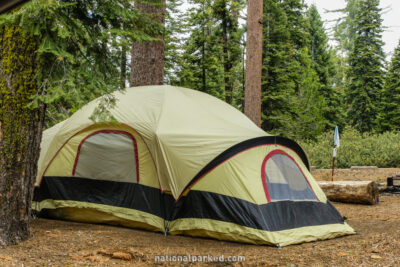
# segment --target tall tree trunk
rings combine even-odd
[[[229,54],[229,46],[228,41],[229,43],[228,28],[228,20],[226,3],[224,0],[224,4],[222,16],[222,24],[223,44],[224,66],[224,77],[225,101],[230,104],[232,104],[233,85],[231,81],[232,79],[230,78],[231,74],[232,64]]]
[[[126,86],[127,72],[126,74],[127,68],[127,50],[125,46],[122,46],[121,49],[121,58],[120,67],[121,71],[120,80],[120,89],[124,89]]]
[[[28,107],[32,96],[41,93],[36,78],[37,63],[36,56],[37,42],[34,37],[23,33],[21,28],[15,26],[0,28],[0,246],[14,244],[29,237],[29,225],[34,184],[36,176],[45,108],[43,104],[35,108]]]
[[[202,91],[205,92],[206,92],[207,88],[206,79],[206,65],[205,58],[206,54],[205,47],[205,38],[204,29],[203,32],[203,39],[204,37],[202,44]]]
[[[261,85],[262,63],[262,29],[263,7],[263,0],[248,0],[247,25],[247,35],[246,58],[246,71],[245,94],[244,112],[256,125],[261,126]]]
[[[131,65],[130,82],[130,86],[153,85],[162,85],[164,78],[164,36],[157,36],[161,41],[147,42],[133,43],[132,48]],[[143,3],[139,1],[135,2],[135,7],[141,12],[155,17],[158,22],[165,25],[165,17],[166,11],[165,4],[165,0],[153,0],[154,5]]]
[[[207,27],[205,11],[206,7],[205,2],[203,2],[202,9],[203,20],[202,25],[203,34],[202,45],[202,69],[202,91],[205,92],[206,92],[207,88],[207,84],[206,67],[206,27]]]

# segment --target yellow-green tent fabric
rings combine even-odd
[[[66,120],[45,131],[43,135],[34,198],[33,209],[55,217],[80,221],[118,224],[175,234],[212,237],[219,239],[262,244],[284,245],[330,238],[354,233],[327,199],[309,172],[307,158],[300,146],[291,140],[267,134],[236,109],[220,100],[199,91],[171,86],[145,86],[127,89],[123,92],[115,92],[116,105],[109,110],[113,120],[95,124],[90,118],[102,99],[93,100]]]

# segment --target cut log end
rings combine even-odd
[[[377,183],[373,181],[336,181],[332,182],[323,181],[317,182],[326,195],[329,200],[332,201],[348,203],[365,204],[373,205],[378,203],[379,199],[379,191]]]

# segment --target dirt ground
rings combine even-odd
[[[42,219],[33,220],[30,239],[15,246],[0,248],[0,266],[153,266],[157,265],[180,266],[202,266],[206,264],[213,266],[368,266],[400,266],[400,195],[381,195],[379,204],[374,206],[333,203],[343,216],[348,218],[348,223],[357,231],[356,235],[348,236],[326,241],[321,241],[290,246],[280,249],[268,246],[259,246],[219,241],[210,239],[179,236],[164,236],[160,233],[118,227]],[[387,177],[400,173],[400,169],[383,169],[378,170],[338,170],[335,180],[352,179],[385,181]],[[187,256],[207,256],[202,260],[209,261],[208,254],[212,259],[217,256],[219,261],[223,257],[226,262],[204,262],[198,263],[178,262],[156,262],[156,256],[170,256]],[[318,180],[324,180],[327,176],[324,170],[316,170],[312,172]],[[245,262],[227,262],[228,257],[245,256]]]
[[[335,169],[333,180],[371,180],[386,184],[386,178],[391,177],[398,175],[400,176],[400,168],[373,168],[361,167],[363,168],[345,169]],[[332,169],[318,169],[310,171],[316,180],[323,180],[330,181],[332,178]]]

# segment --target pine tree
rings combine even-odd
[[[384,53],[382,49],[383,43],[381,38],[382,28],[381,10],[379,7],[379,0],[362,0],[355,18],[356,34],[353,47],[350,53],[348,63],[346,94],[347,102],[349,106],[348,116],[351,124],[357,128],[361,133],[373,130],[377,127],[376,117],[379,111],[380,99],[382,91],[384,75]]]
[[[285,12],[287,20],[287,26],[290,34],[290,38],[293,45],[295,49],[300,49],[304,47],[307,47],[310,41],[309,35],[307,30],[307,26],[308,21],[306,20],[304,12],[306,7],[304,0],[287,0],[283,1],[277,1]]]
[[[29,11],[34,19],[26,26],[31,31],[47,27],[54,30],[47,33],[43,50],[48,68],[43,69],[43,76],[47,78],[46,83],[47,91],[44,96],[35,96],[34,102],[39,103],[43,101],[52,104],[47,106],[45,129],[67,118],[88,102],[100,96],[120,89],[125,81],[129,71],[129,66],[123,58],[123,51],[129,51],[133,41],[152,40],[154,35],[160,33],[160,26],[150,18],[145,16],[134,9],[131,1],[119,0],[113,3],[109,2],[100,4],[96,1],[81,1],[71,4],[66,4],[68,8],[58,5],[57,1],[52,3],[59,8],[48,8],[45,15],[40,14],[41,10],[39,5]],[[113,105],[113,98],[104,97],[104,105]],[[47,20],[39,19],[47,15]],[[122,73],[125,65],[127,73]],[[99,118],[96,114],[93,118]],[[55,57],[50,57],[53,53]]]
[[[181,53],[182,43],[181,39],[184,32],[184,20],[181,20],[183,13],[179,8],[183,3],[183,0],[168,0],[166,8],[165,34],[164,57],[165,64],[164,68],[165,72],[165,84],[176,84],[178,81],[177,73],[179,72],[181,63]]]
[[[321,132],[325,125],[325,121],[322,115],[324,100],[318,96],[321,85],[318,80],[318,76],[311,66],[310,54],[308,49],[310,42],[304,11],[305,6],[302,1],[293,0],[287,1],[268,0],[264,2],[263,40],[263,67],[262,90],[263,94],[262,105],[262,128],[268,132],[296,138],[314,138]],[[309,132],[304,130],[308,126]]]
[[[213,16],[212,0],[194,0],[189,2],[193,5],[187,12],[185,20],[187,21],[185,28],[188,35],[182,47],[183,53],[181,61],[180,70],[177,74],[178,79],[176,84],[182,86],[202,91],[215,96],[221,99],[225,99],[224,92],[224,71],[222,63],[223,61],[223,52],[220,40],[220,36],[216,33],[215,20]]]
[[[324,96],[321,92],[322,86],[319,82],[318,76],[314,69],[314,65],[309,55],[309,50],[303,49],[300,54],[302,58],[301,60],[302,64],[302,71],[300,74],[300,79],[301,83],[299,88],[297,104],[298,112],[297,122],[295,124],[295,135],[296,139],[315,140],[317,136],[322,133],[326,126],[326,119],[324,118],[326,107],[326,103]]]
[[[296,105],[296,91],[294,83],[291,78],[292,71],[295,67],[293,57],[293,51],[290,44],[290,34],[287,28],[287,16],[277,0],[266,0],[264,4],[263,37],[263,54],[262,97],[262,128],[268,132],[278,133],[283,133],[290,128],[297,114],[294,108]]]
[[[318,76],[321,87],[319,92],[323,97],[326,104],[323,108],[323,113],[324,117],[327,122],[327,128],[334,128],[337,124],[341,128],[345,125],[344,97],[341,93],[337,84],[335,86],[334,81],[336,73],[335,63],[333,57],[334,53],[328,44],[328,37],[325,31],[323,23],[315,5],[313,3],[307,12],[307,17],[309,21],[309,32],[311,40],[309,50],[311,54],[312,65]]]
[[[175,84],[206,92],[237,106],[241,104],[242,92],[242,76],[237,74],[241,73],[242,63],[242,46],[240,41],[243,34],[243,30],[238,23],[238,16],[239,12],[243,6],[242,0],[193,0],[189,2],[193,5],[188,11],[186,15],[187,24],[185,27],[188,35],[182,47],[183,53],[181,59],[179,70]]]
[[[243,0],[214,0],[213,9],[214,16],[219,23],[219,31],[222,38],[223,54],[224,62],[223,60],[224,72],[224,81],[225,101],[230,104],[233,104],[233,96],[236,77],[234,69],[241,59],[241,50],[240,41],[242,32],[239,26],[239,14],[243,7]]]
[[[400,130],[400,41],[398,45],[395,49],[389,65],[387,74],[386,75],[383,90],[383,95],[382,102],[383,108],[381,113],[379,122],[380,126],[383,131],[388,130]]]
[[[360,0],[345,0],[346,4],[345,8],[331,11],[335,13],[340,13],[339,19],[337,19],[336,24],[333,28],[333,37],[337,44],[335,47],[334,53],[332,53],[336,70],[336,74],[334,77],[334,81],[337,92],[344,97],[345,93],[346,75],[348,67],[348,59],[350,52],[353,48],[354,42],[356,36],[356,32],[355,17],[357,13],[359,8],[359,4]]]
[[[356,16],[359,11],[359,3],[364,0],[346,0],[346,6],[345,8],[333,11],[333,12],[337,12],[342,13],[342,16],[338,19],[334,28],[334,37],[338,44],[338,49],[341,53],[341,56],[345,58],[348,56],[353,49],[357,29],[356,20]]]

